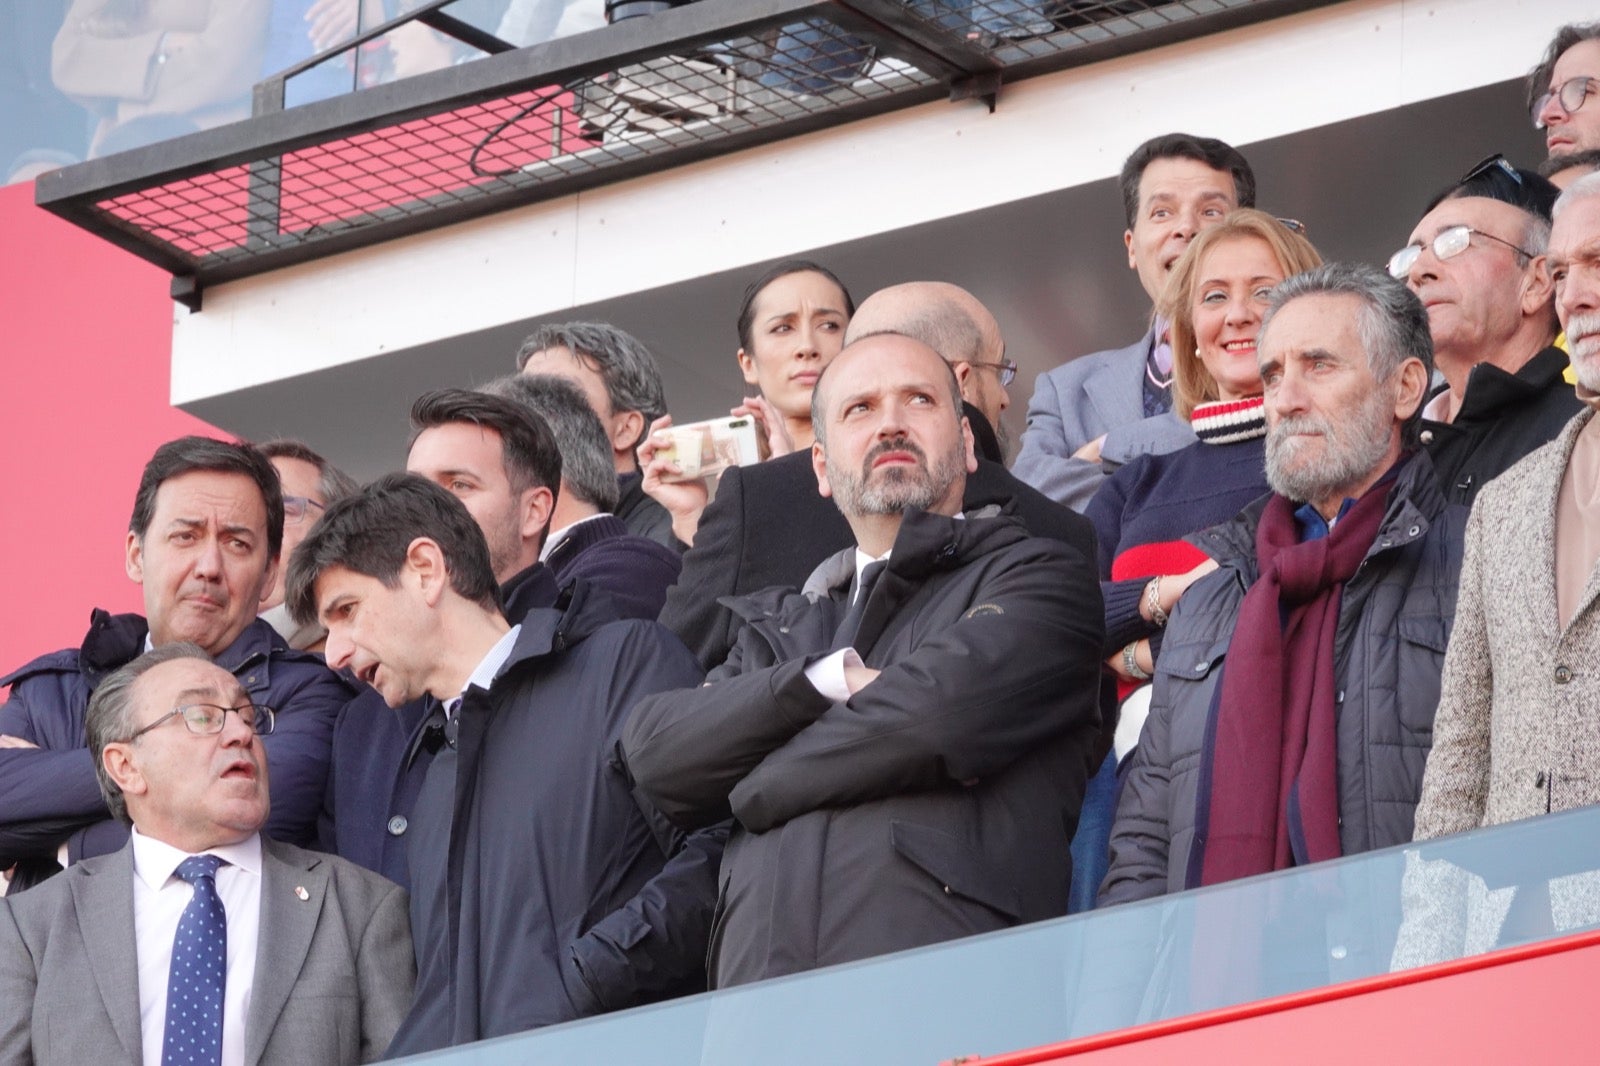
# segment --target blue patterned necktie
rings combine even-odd
[[[215,887],[215,875],[223,860],[213,855],[191,856],[178,865],[176,875],[193,886],[193,896],[181,916],[175,936],[169,972],[162,1061],[163,1066],[186,1064],[217,1066],[221,1060],[224,996],[226,972],[226,913]]]

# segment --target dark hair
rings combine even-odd
[[[208,663],[214,661],[200,646],[187,642],[177,642],[160,646],[142,654],[105,677],[95,689],[88,703],[85,722],[86,739],[93,761],[100,792],[113,817],[125,824],[131,824],[123,794],[104,766],[103,751],[109,743],[126,741],[138,730],[130,689],[139,678],[157,665],[180,659],[195,659]]]
[[[316,468],[319,474],[318,490],[322,497],[322,503],[326,506],[359,490],[359,483],[301,441],[287,438],[280,438],[261,443],[258,448],[269,460],[281,458],[302,461]]]
[[[636,411],[643,415],[644,426],[631,448],[642,442],[650,423],[667,413],[664,386],[657,361],[647,347],[631,334],[608,324],[589,322],[570,322],[541,326],[523,341],[516,355],[517,370],[524,371],[531,356],[537,352],[556,347],[566,348],[602,377],[613,412]]]
[[[317,619],[316,580],[328,569],[337,567],[374,578],[391,588],[396,587],[410,544],[421,536],[433,540],[442,551],[452,590],[488,610],[500,609],[499,593],[484,533],[459,499],[438,485],[418,475],[394,473],[382,477],[353,494],[331,505],[293,553],[288,568],[285,600],[298,624],[308,625]]]
[[[513,493],[520,493],[534,487],[545,487],[558,494],[562,470],[561,455],[549,426],[524,406],[505,398],[467,389],[449,388],[426,392],[415,401],[410,412],[412,431],[408,451],[425,429],[456,423],[473,424],[497,431],[502,441],[503,466]]]
[[[1356,326],[1372,372],[1378,382],[1386,382],[1412,357],[1422,362],[1427,380],[1431,380],[1434,368],[1434,353],[1427,313],[1419,299],[1404,282],[1368,264],[1328,263],[1283,280],[1273,290],[1257,336],[1257,344],[1263,348],[1273,319],[1286,304],[1298,298],[1317,295],[1351,295],[1362,302]],[[1402,425],[1401,444],[1408,449],[1417,445],[1425,397]]]
[[[1530,113],[1535,103],[1548,89],[1555,65],[1566,51],[1583,41],[1600,39],[1600,20],[1595,22],[1567,24],[1559,28],[1547,47],[1540,63],[1530,71],[1526,85],[1526,103]]]
[[[580,388],[568,379],[544,374],[514,374],[490,382],[480,391],[519,403],[551,428],[561,454],[561,467],[567,488],[575,498],[604,512],[614,512],[619,498],[619,487],[610,441],[600,420]]]
[[[1537,169],[1540,176],[1549,179],[1569,168],[1584,167],[1592,170],[1600,168],[1600,149],[1587,149],[1579,151],[1550,156],[1540,163]]]
[[[166,481],[196,471],[240,474],[253,481],[261,493],[266,512],[269,557],[276,558],[281,551],[284,521],[281,484],[276,471],[259,449],[245,442],[233,443],[200,436],[187,436],[162,444],[143,468],[129,525],[129,530],[142,540],[154,516],[158,491]]]
[[[739,346],[749,354],[753,342],[754,304],[761,293],[772,283],[786,276],[802,273],[815,273],[824,277],[838,287],[844,298],[846,317],[853,317],[857,306],[847,287],[831,270],[813,261],[802,259],[788,259],[780,262],[771,267],[747,286],[743,293],[736,323]]]
[[[907,339],[926,347],[940,357],[939,361],[944,367],[946,383],[950,391],[954,411],[958,420],[965,415],[959,381],[951,362],[922,338],[911,334],[892,329],[883,329],[856,336],[841,350],[840,355],[867,340],[887,336]],[[825,445],[825,399],[823,385],[828,373],[828,369],[839,361],[837,357],[822,370],[812,391],[810,412],[816,440]]]
[[[1214,170],[1230,172],[1234,183],[1238,207],[1255,207],[1256,181],[1249,163],[1239,151],[1221,140],[1182,133],[1171,133],[1146,140],[1126,159],[1119,177],[1128,228],[1132,228],[1138,212],[1143,173],[1151,163],[1161,159],[1190,159],[1200,162]]]
[[[1474,169],[1471,177],[1448,186],[1432,198],[1423,211],[1424,216],[1448,199],[1471,197],[1492,199],[1512,206],[1549,225],[1553,205],[1560,192],[1548,179],[1531,170],[1486,162]]]

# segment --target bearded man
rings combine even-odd
[[[1187,590],[1167,628],[1150,713],[1121,794],[1102,904],[1143,898],[1409,842],[1430,741],[1446,642],[1453,620],[1466,510],[1444,502],[1429,457],[1416,446],[1421,406],[1433,366],[1427,312],[1404,284],[1372,268],[1331,264],[1289,279],[1275,289],[1257,341],[1269,427],[1265,462],[1272,494],[1197,540],[1220,568]]]
[[[961,515],[966,478],[978,468],[955,371],[932,347],[888,331],[857,338],[825,369],[813,394],[813,464],[821,494],[833,499],[852,530],[856,544],[822,562],[800,592],[779,588],[731,601],[743,624],[731,655],[702,688],[651,695],[636,705],[620,746],[637,786],[662,812],[686,829],[733,818],[709,957],[711,984],[721,988],[1065,914],[1071,866],[1068,848],[1097,746],[1102,605],[1093,569],[1082,554],[1056,540],[1030,537],[1020,521],[993,508]]]

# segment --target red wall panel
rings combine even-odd
[[[141,610],[140,590],[123,573],[123,544],[141,466],[160,442],[188,433],[217,433],[212,427],[171,407],[169,397],[172,308],[166,273],[34,206],[32,183],[0,188],[0,469],[0,673],[36,655],[81,640],[91,609]]]

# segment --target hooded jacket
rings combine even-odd
[[[640,789],[678,824],[688,827],[736,819],[723,864],[710,957],[712,985],[724,987],[1065,914],[1070,874],[1069,849],[1089,769],[1098,748],[1102,605],[1092,565],[1082,553],[1057,541],[1030,537],[1014,517],[971,517],[964,521],[912,511],[903,520],[888,566],[872,589],[853,646],[881,675],[839,704],[818,692],[803,671],[833,645],[854,575],[853,547],[823,562],[800,593],[778,589],[725,602],[745,622],[729,659],[701,689],[661,693],[641,701],[624,734],[623,751]]]

